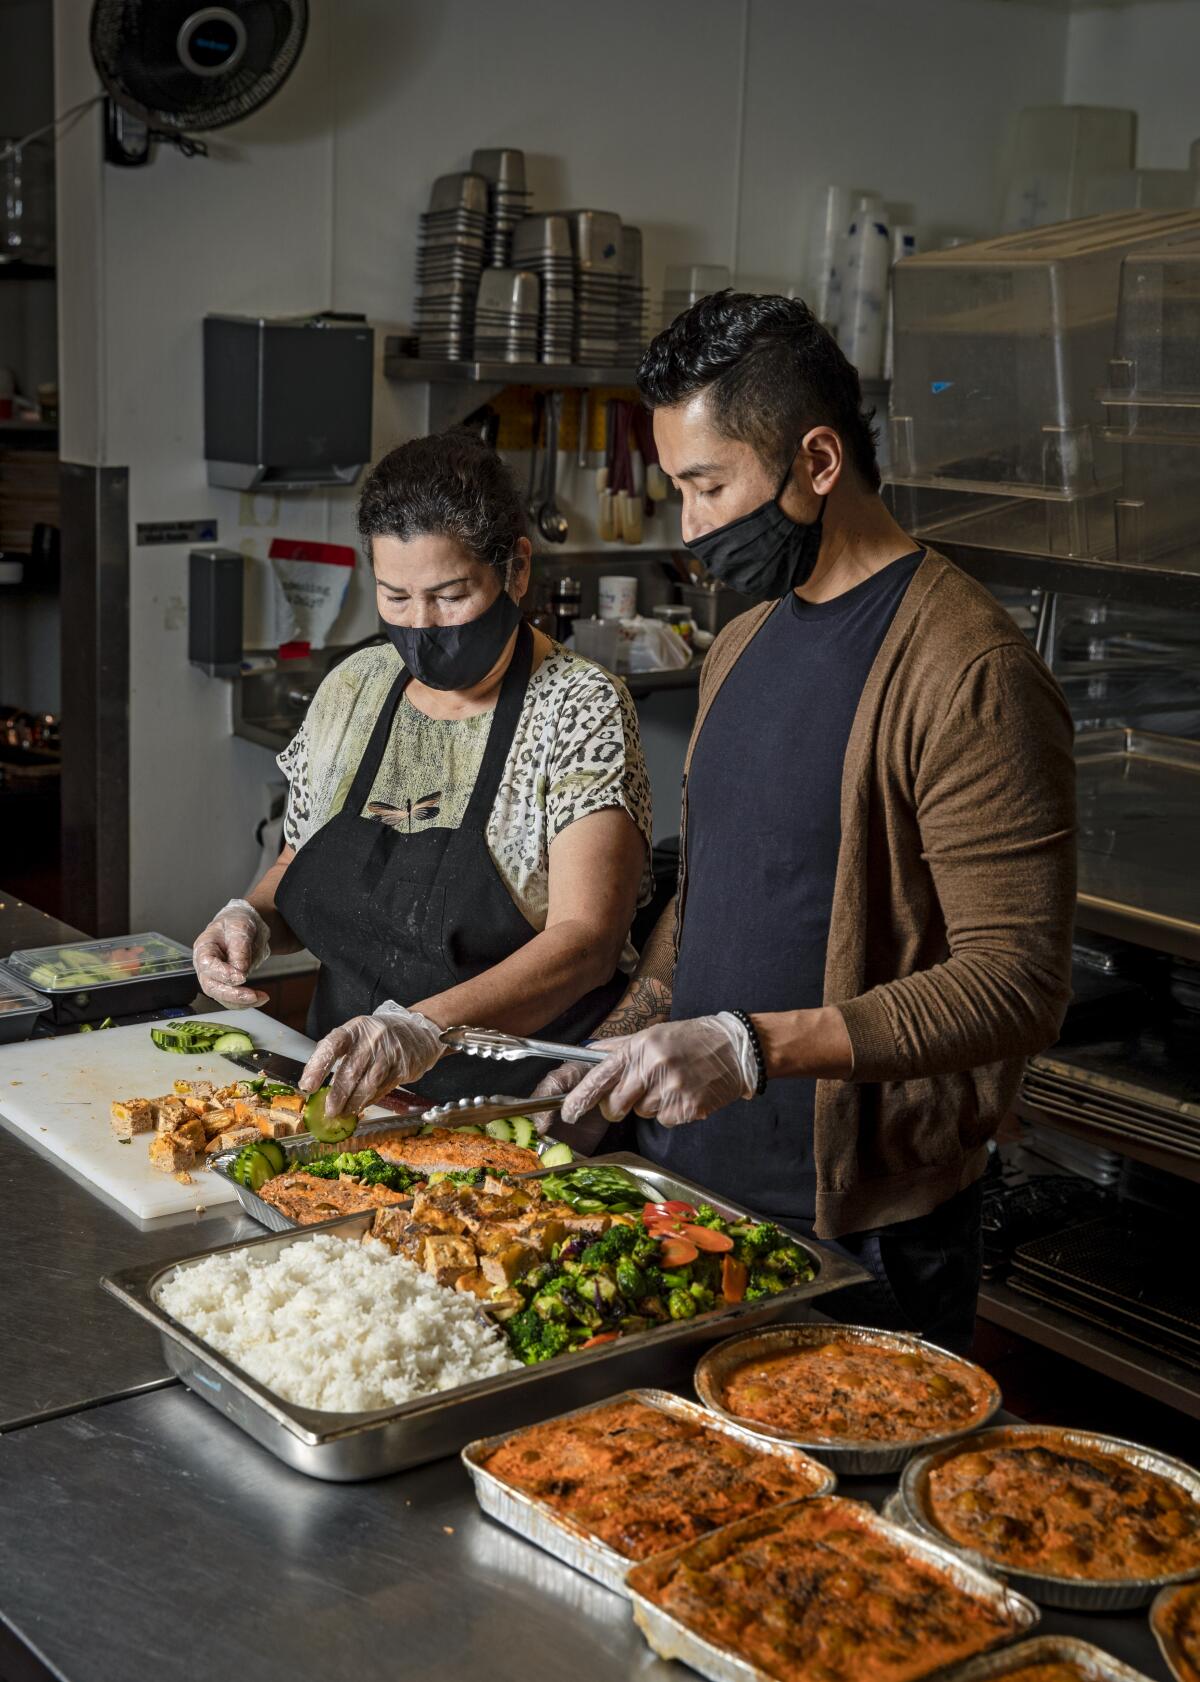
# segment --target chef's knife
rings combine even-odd
[[[223,1057],[241,1068],[297,1088],[306,1064],[280,1054],[262,1050],[222,1053]],[[420,1115],[430,1106],[419,1094],[397,1087],[376,1101],[376,1105],[402,1116]]]

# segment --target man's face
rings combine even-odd
[[[710,416],[705,392],[699,392],[678,405],[656,409],[653,418],[654,436],[662,469],[683,494],[682,535],[687,544],[760,506],[775,494],[779,486],[749,443],[729,439],[718,431]]]

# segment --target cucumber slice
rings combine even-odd
[[[276,1140],[264,1138],[261,1143],[255,1147],[272,1163],[276,1174],[284,1172],[287,1166],[287,1158],[282,1146]]]
[[[251,1144],[243,1164],[241,1183],[256,1193],[270,1179],[274,1177],[277,1171],[260,1146]]]
[[[229,1030],[220,1033],[213,1043],[211,1048],[214,1052],[222,1055],[234,1052],[242,1053],[255,1051],[254,1043],[250,1035],[241,1030]]]
[[[518,1116],[510,1119],[513,1132],[513,1142],[518,1146],[524,1148],[532,1148],[536,1141],[536,1129],[530,1118],[526,1116]]]
[[[541,1166],[547,1168],[557,1168],[566,1166],[574,1161],[574,1154],[570,1146],[563,1142],[554,1142],[540,1157]]]
[[[420,1128],[418,1135],[420,1137],[426,1137],[435,1133],[437,1129],[433,1123],[427,1123]]]
[[[487,1135],[498,1142],[512,1143],[514,1136],[513,1127],[506,1118],[498,1118],[488,1122],[484,1130]]]
[[[453,1129],[459,1134],[469,1134],[479,1136],[483,1136],[483,1129],[479,1126],[475,1124],[467,1124]]]
[[[312,1137],[322,1142],[333,1143],[349,1137],[356,1130],[359,1118],[353,1115],[341,1116],[331,1116],[327,1113],[326,1104],[329,1088],[323,1086],[308,1098],[304,1111],[304,1126]]]

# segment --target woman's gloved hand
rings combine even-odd
[[[572,1119],[572,1131],[569,1142],[577,1154],[590,1155],[600,1148],[610,1125],[608,1119],[596,1108],[587,1113]],[[601,1065],[568,1061],[551,1070],[538,1084],[531,1097],[552,1097],[571,1092],[591,1070]],[[531,1117],[538,1132],[544,1134],[560,1120],[562,1111],[553,1111]]]
[[[661,1024],[626,1037],[593,1041],[595,1047],[612,1052],[604,1063],[594,1066],[570,1091],[562,1107],[563,1121],[575,1121],[595,1105],[612,1122],[633,1111],[669,1127],[702,1119],[734,1100],[755,1095],[757,1074],[750,1038],[743,1024],[729,1012]]]
[[[318,1043],[301,1076],[300,1089],[307,1092],[318,1090],[332,1066],[337,1063],[326,1102],[327,1111],[334,1115],[359,1114],[394,1086],[421,1078],[443,1055],[442,1028],[421,1013],[406,1009],[393,1001],[385,1001],[372,1014],[358,1016],[331,1031]]]
[[[269,994],[245,985],[247,978],[270,954],[269,930],[265,921],[247,900],[236,899],[229,902],[197,937],[193,947],[193,962],[201,989],[208,996],[227,1008],[243,1008],[262,1005],[267,1002]]]

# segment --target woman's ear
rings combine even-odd
[[[518,539],[510,569],[509,589],[514,599],[520,602],[528,591],[531,578],[532,546],[528,538],[522,537]]]

